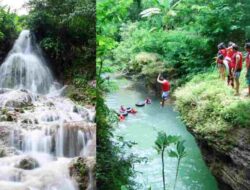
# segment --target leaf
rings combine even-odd
[[[178,136],[168,135],[164,132],[160,131],[162,132],[158,132],[158,134],[157,138],[155,142],[155,146],[154,148],[158,151],[156,152],[161,153],[165,149],[171,144],[177,143],[177,142],[179,138]]]
[[[232,30],[236,30],[240,28],[239,26],[233,25],[229,28]]]
[[[178,156],[177,152],[176,152],[172,150],[168,152],[168,154],[171,158],[172,157],[178,158]]]
[[[122,185],[124,186],[121,186],[121,190],[128,190],[126,186]]]
[[[181,158],[185,157],[186,155],[184,143],[185,143],[185,140],[181,140],[183,141],[178,141],[176,148],[177,150],[178,157]]]

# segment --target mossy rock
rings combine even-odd
[[[15,167],[20,168],[26,170],[31,170],[36,168],[39,167],[39,163],[34,159],[30,157],[26,157],[28,158],[24,158],[22,161],[21,159],[20,163]]]
[[[93,158],[87,158],[79,157],[75,159],[74,159],[71,164],[69,168],[70,172],[70,176],[75,179],[75,180],[78,184],[79,188],[79,190],[86,190],[89,184],[90,178],[89,174],[90,170],[94,173],[95,163],[93,160]]]
[[[4,149],[0,149],[0,158],[5,157],[7,155],[5,150]]]
[[[0,121],[7,121],[8,118],[7,115],[1,115],[0,117]]]

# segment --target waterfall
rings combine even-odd
[[[53,77],[49,69],[46,65],[41,55],[39,55],[40,50],[38,46],[32,44],[32,36],[29,30],[23,30],[16,41],[12,49],[4,62],[0,68],[0,88],[23,89],[29,90],[34,93],[48,94],[53,85]]]
[[[60,85],[54,81],[53,77],[42,56],[41,51],[34,41],[30,31],[24,29],[19,36],[7,57],[0,67],[0,107],[11,121],[6,120],[4,124],[9,131],[9,133],[4,140],[0,138],[0,144],[5,142],[5,148],[9,154],[4,157],[0,157],[0,190],[19,190],[23,189],[36,190],[78,190],[77,182],[70,177],[69,168],[76,157],[86,158],[95,156],[95,136],[94,111],[75,104],[74,102],[67,98],[59,95],[66,87],[59,89]],[[88,190],[94,189],[93,181],[95,180],[91,169],[88,174],[89,182]]]

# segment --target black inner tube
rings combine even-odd
[[[128,112],[126,111],[119,113],[124,116],[128,116]]]
[[[138,108],[139,107],[145,106],[145,102],[139,102],[135,104]]]
[[[132,108],[131,107],[127,107],[129,108],[126,108],[127,112],[131,112]]]

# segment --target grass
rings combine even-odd
[[[189,128],[197,134],[210,141],[214,143],[216,141],[217,144],[221,143],[225,145],[228,144],[228,136],[233,128],[240,127],[250,127],[250,98],[244,96],[244,90],[247,86],[245,80],[245,70],[242,71],[240,80],[241,82],[241,89],[240,87],[241,95],[239,96],[234,96],[234,89],[226,85],[226,82],[219,79],[217,70],[212,70],[207,73],[201,74],[196,75],[192,80],[188,82],[183,86],[177,89],[174,94],[176,98],[176,108],[180,111],[182,118]]]

